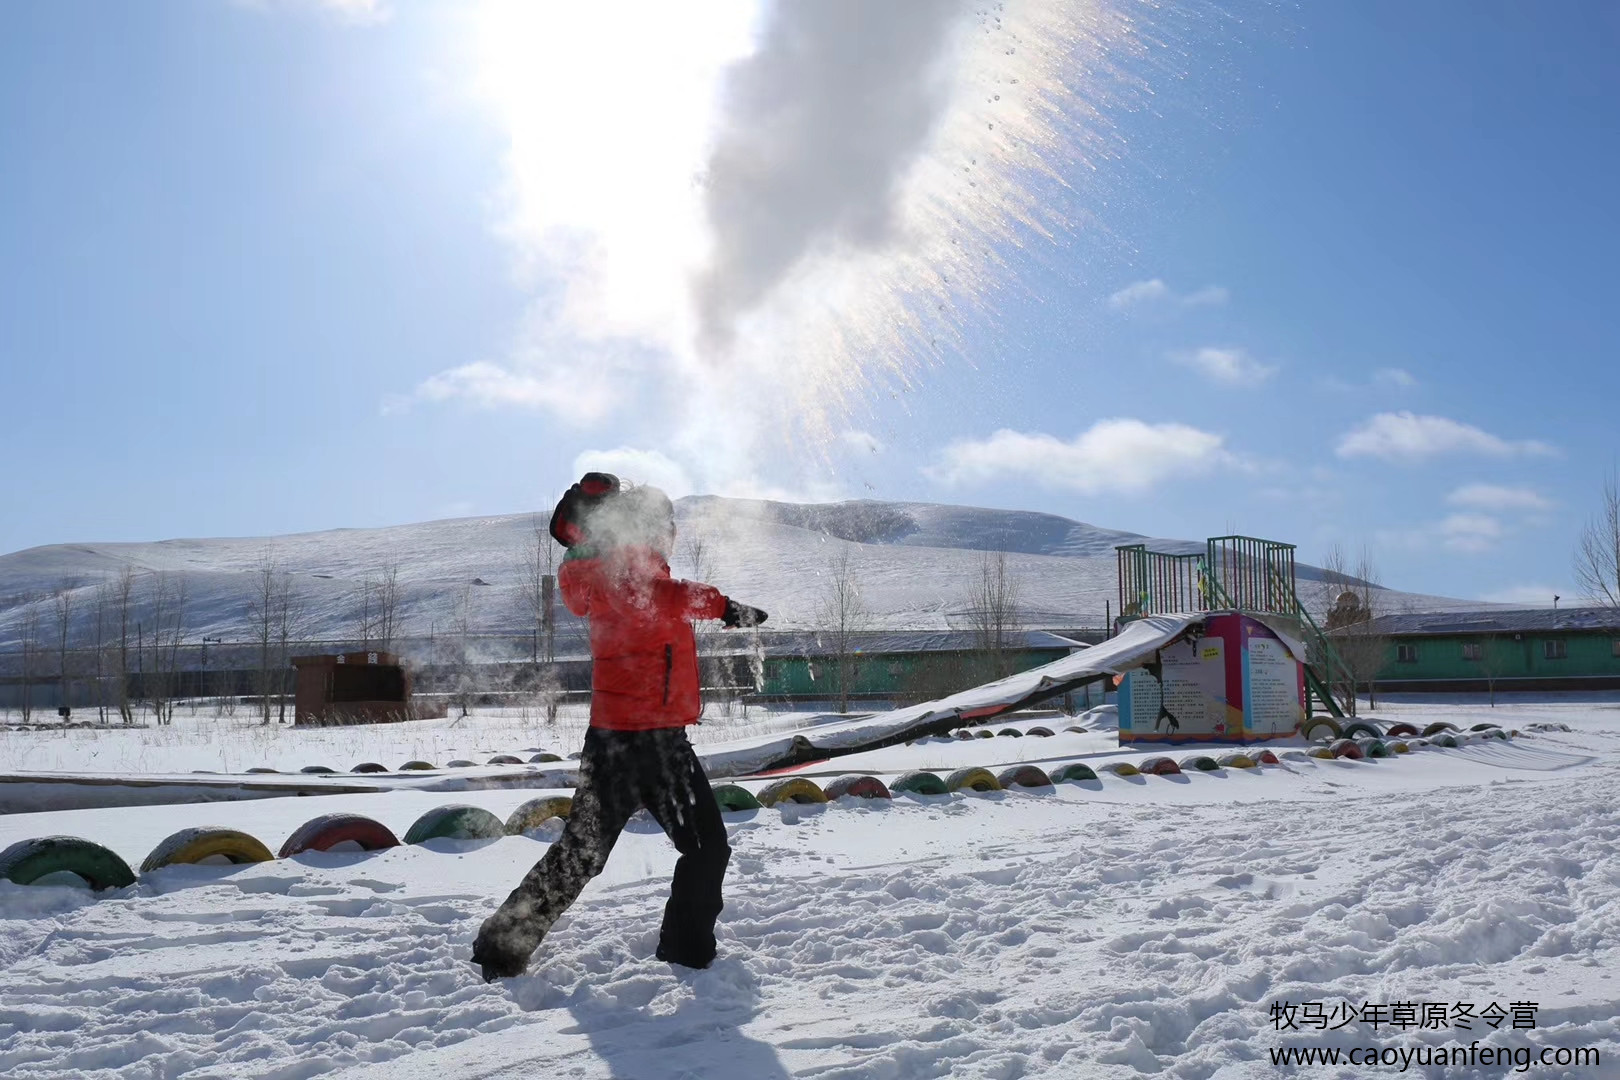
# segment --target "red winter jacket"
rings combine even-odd
[[[584,544],[570,550],[560,569],[559,584],[567,609],[588,619],[593,667],[591,726],[620,730],[644,730],[684,726],[697,722],[701,709],[693,619],[720,619],[727,599],[711,585],[672,579],[666,560],[651,547],[630,546],[601,551]]]

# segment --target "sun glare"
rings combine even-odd
[[[691,338],[688,281],[705,256],[706,233],[699,184],[715,118],[722,71],[752,48],[756,6],[744,0],[685,5],[648,0],[570,4],[491,0],[480,10],[476,33],[476,90],[509,134],[508,186],[503,221],[520,249],[535,256],[535,270],[555,278],[563,291],[561,316],[571,331],[586,339],[628,337],[683,352]]]

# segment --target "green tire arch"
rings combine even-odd
[[[0,853],[0,877],[21,885],[29,885],[50,874],[66,871],[76,874],[97,891],[130,886],[135,883],[135,874],[121,857],[106,847],[78,837],[57,835],[17,841]]]
[[[414,822],[403,839],[406,845],[419,844],[431,839],[448,839],[467,840],[500,838],[506,835],[505,824],[496,816],[483,808],[466,804],[454,804],[428,810]]]
[[[752,792],[738,784],[722,784],[713,786],[713,794],[722,812],[748,811],[761,809],[762,805]]]
[[[919,770],[905,773],[895,779],[889,786],[892,793],[910,793],[922,795],[943,795],[949,792],[943,779],[933,772]]]

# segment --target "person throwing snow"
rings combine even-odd
[[[551,535],[568,550],[559,572],[559,587],[568,610],[587,619],[593,667],[590,723],[581,753],[578,784],[563,833],[480,929],[471,955],[487,981],[521,974],[546,933],[606,863],[615,842],[637,808],[644,805],[680,851],[663,920],[656,958],[694,968],[706,968],[716,955],[715,922],[723,906],[722,883],[731,852],[718,804],[684,729],[701,715],[694,619],[721,619],[728,628],[760,625],[767,613],[735,602],[710,585],[673,579],[667,566],[675,535],[673,507],[667,495],[655,487],[622,485],[611,473],[588,473],[561,498],[549,523]]]

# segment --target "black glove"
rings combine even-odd
[[[728,597],[722,619],[723,624],[726,628],[755,627],[766,621],[768,614],[763,610],[745,605],[740,605]]]

